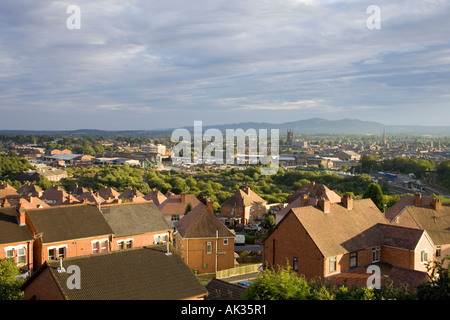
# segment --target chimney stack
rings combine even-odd
[[[416,193],[414,197],[414,206],[420,206],[422,202],[422,194],[420,193]]]
[[[23,209],[21,209],[22,204],[20,203],[19,203],[17,211],[18,211],[17,215],[19,224],[20,226],[24,226],[26,225],[25,218],[25,210]]]
[[[214,203],[212,200],[207,199],[206,202],[206,204],[208,208],[210,211],[210,212],[214,213],[214,207],[213,209]]]
[[[183,191],[183,193],[181,193],[181,203],[187,203],[185,202],[186,200],[186,195]]]
[[[345,207],[349,210],[352,210],[353,208],[353,198],[349,195],[344,195],[341,200],[344,206]]]
[[[442,204],[439,199],[435,198],[433,198],[431,202],[431,205],[434,210],[438,210],[442,209]]]
[[[322,198],[320,200],[319,198],[318,204],[321,209],[324,213],[330,213],[331,209],[331,204],[329,200]]]
[[[308,194],[304,193],[306,194],[302,194],[301,197],[301,206],[306,206],[308,203],[309,198]]]

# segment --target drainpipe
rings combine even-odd
[[[218,230],[216,230],[216,247],[215,262],[215,273],[217,273],[217,269],[218,257]]]

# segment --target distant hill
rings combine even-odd
[[[386,125],[377,122],[352,119],[328,120],[320,118],[312,118],[308,119],[288,122],[278,124],[265,122],[261,123],[253,122],[245,122],[232,124],[214,125],[203,125],[203,131],[212,128],[218,129],[225,133],[225,129],[253,129],[257,130],[262,129],[279,129],[282,136],[289,130],[293,130],[295,133],[316,134],[377,134],[381,135],[385,129],[388,135],[429,135],[450,136],[450,126],[427,126],[405,125]],[[123,130],[119,131],[109,130],[82,129],[69,131],[34,130],[0,130],[0,134],[23,134],[46,135],[94,136],[113,137],[125,136],[126,137],[165,137],[170,136],[174,129],[154,130]],[[184,127],[192,131],[193,125]]]
[[[229,124],[213,126],[204,126],[203,129],[215,128],[225,132],[226,129],[236,129],[240,128],[246,130],[251,128],[256,130],[261,129],[279,129],[281,134],[286,133],[289,129],[296,133],[304,133],[317,134],[321,133],[328,134],[383,134],[384,129],[388,135],[439,135],[450,136],[450,126],[441,126],[389,125],[385,125],[377,122],[352,119],[328,120],[320,118],[312,118],[310,119],[301,120],[277,124],[269,123],[264,123],[246,122],[234,124]]]

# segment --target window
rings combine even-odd
[[[65,258],[66,256],[66,249],[65,247],[61,247],[59,248],[58,249],[58,258]]]
[[[99,242],[92,242],[92,253],[94,254],[99,252]]]
[[[24,247],[17,249],[17,264],[20,265],[24,265],[26,263],[25,252],[26,251]]]
[[[379,246],[372,249],[372,262],[376,262],[380,261],[380,248]]]
[[[207,242],[206,245],[206,252],[207,254],[211,254],[212,252],[212,242]]]
[[[100,248],[101,252],[107,252],[108,250],[108,242],[109,241],[105,240],[100,243],[101,247]]]
[[[298,259],[297,257],[293,257],[293,271],[298,271]]]
[[[357,252],[354,252],[350,253],[350,268],[356,267],[357,265]]]
[[[6,258],[8,259],[12,259],[14,262],[14,249],[9,249],[7,250],[6,251]]]
[[[65,258],[66,256],[66,250],[67,246],[65,245],[61,245],[63,246],[59,246],[49,247],[47,248],[48,252],[48,259],[51,260],[55,260],[59,258]]]
[[[230,211],[230,214],[233,215],[235,214],[235,210],[233,207]]]
[[[119,241],[118,240],[117,245],[118,250],[127,249],[133,248],[132,247],[133,240],[132,239],[128,239],[126,240]],[[107,240],[106,242],[106,246],[105,251],[107,251]]]
[[[258,210],[261,210],[262,206],[261,203],[258,203]]]
[[[48,249],[48,259],[51,260],[56,260],[56,249],[54,248],[50,248],[52,249]]]
[[[179,219],[179,215],[171,215],[171,221],[178,221]]]
[[[426,263],[428,260],[428,251],[426,249],[422,249],[424,250],[421,250],[421,263]]]
[[[223,240],[223,244],[226,245],[228,245],[228,238],[224,238]]]
[[[436,255],[435,253],[436,257],[440,257],[441,255],[441,246],[439,245],[437,246],[436,247]]]
[[[336,256],[332,256],[334,257],[330,257],[329,263],[330,263],[329,267],[329,271],[331,272],[335,272],[336,270]]]

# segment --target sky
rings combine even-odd
[[[65,130],[88,129],[117,130],[150,130],[192,126],[195,120],[207,125],[247,122],[281,123],[318,117],[330,120],[347,118],[374,121],[385,124],[450,125],[450,1],[444,0],[205,0],[74,0],[68,1],[0,0],[0,130]],[[368,11],[369,6],[376,6],[380,11]],[[79,11],[66,10],[74,5]]]

